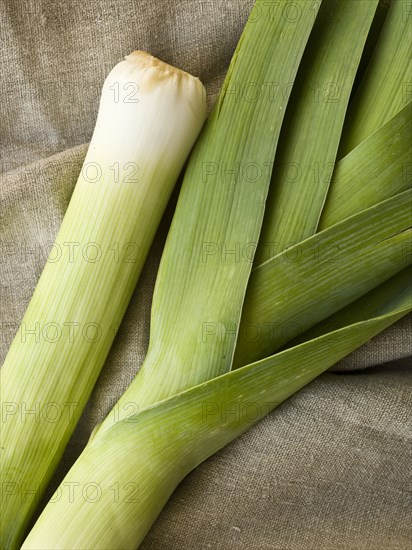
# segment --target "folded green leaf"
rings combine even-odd
[[[391,5],[375,50],[366,70],[361,83],[349,108],[338,157],[342,158],[387,122],[410,101],[412,89],[411,77],[412,69],[412,61],[410,53],[411,43],[410,39],[411,7],[408,2],[401,0],[394,0]]]
[[[348,217],[411,187],[412,183],[412,101],[405,106],[394,117],[337,163],[319,225],[318,230],[322,230]]]
[[[271,354],[286,342],[356,299],[391,277],[411,263],[408,247],[411,239],[411,207],[412,192],[408,190],[341,222],[294,246],[254,269],[249,282],[233,366],[238,367]]]
[[[287,348],[291,348],[301,343],[342,328],[349,325],[365,321],[373,318],[391,314],[401,308],[404,304],[408,304],[408,298],[410,308],[412,309],[411,287],[412,275],[412,268],[409,266],[363,296],[311,328],[292,341],[288,342]],[[412,254],[412,246],[409,250],[405,250],[406,254]]]
[[[380,0],[378,4],[374,19],[365,45],[353,88],[353,93],[356,91],[360,84],[369,62],[372,57],[373,53],[378,41],[390,7],[391,0]]]

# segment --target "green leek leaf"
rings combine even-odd
[[[364,45],[377,7],[378,1],[325,0],[321,7],[302,60],[292,92],[276,155],[270,190],[255,263],[261,263],[271,257],[271,249],[275,245],[277,250],[283,250],[292,243],[297,243],[315,233],[324,202],[327,196],[348,103]]]
[[[411,80],[412,68],[410,28],[412,14],[410,4],[402,0],[393,0],[390,7],[377,44],[372,57],[365,72],[361,83],[350,105],[339,151],[339,157],[342,158],[387,122],[411,100],[412,85]]]
[[[250,278],[233,366],[238,367],[271,354],[282,345],[372,289],[409,265],[411,260],[408,250],[411,239],[411,204],[412,192],[407,190],[335,225],[294,246],[254,269]]]
[[[412,183],[412,101],[400,111],[394,117],[337,163],[319,225],[318,230],[322,230],[348,217],[411,187]]]

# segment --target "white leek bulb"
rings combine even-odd
[[[177,175],[203,124],[206,114],[205,92],[200,80],[155,58],[144,51],[135,51],[129,55],[112,70],[104,83],[96,126],[85,162],[95,162],[102,163],[114,173],[113,163],[119,163],[120,172],[126,163],[137,162],[139,168],[135,176],[144,186],[153,185],[153,176],[157,174],[159,191],[164,178],[172,170],[173,174]],[[159,177],[159,168],[165,176]],[[125,170],[132,172],[131,168]]]
[[[1,370],[1,400],[3,404],[1,423],[2,447],[1,472],[2,502],[0,548],[15,548],[20,544],[27,525],[75,427],[101,369],[135,286],[146,256],[175,182],[205,120],[206,108],[204,88],[198,79],[158,60],[144,52],[135,51],[112,70],[104,83],[96,127],[76,186],[57,238],[20,327]]]

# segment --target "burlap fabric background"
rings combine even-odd
[[[409,366],[411,318],[400,322],[338,365],[344,370],[375,368],[342,374],[328,372],[273,413],[260,424],[198,468],[180,485],[142,545],[143,550],[264,549],[293,550],[405,550],[412,547],[412,421],[412,374]],[[253,0],[70,0],[63,2],[47,0],[1,0],[0,7],[1,266],[1,358],[2,362],[20,322],[68,204],[95,122],[101,86],[108,71],[126,54],[135,49],[143,49],[200,77],[208,89],[210,105],[215,99]],[[55,486],[85,444],[92,428],[108,411],[135,374],[144,357],[148,336],[151,295],[160,254],[174,205],[170,205],[124,321],[89,404],[67,450],[54,482]]]

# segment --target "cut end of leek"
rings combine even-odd
[[[126,164],[134,158],[134,151],[145,151],[136,161],[141,165],[146,165],[152,161],[157,165],[160,157],[165,170],[172,164],[182,165],[182,150],[185,159],[206,118],[207,113],[206,92],[200,80],[186,72],[171,66],[143,51],[134,51],[112,69],[104,82],[96,128],[90,145],[87,162],[105,162],[108,169],[115,162]],[[99,151],[100,159],[92,158],[94,150]],[[125,148],[125,136],[131,143]],[[117,145],[113,139],[114,135],[118,136]]]
[[[199,79],[184,71],[162,61],[145,51],[140,50],[136,50],[124,57],[127,62],[137,66],[141,70],[146,70],[154,69],[157,74],[155,75],[156,79],[174,77],[188,79],[189,81],[196,80],[201,84]]]

